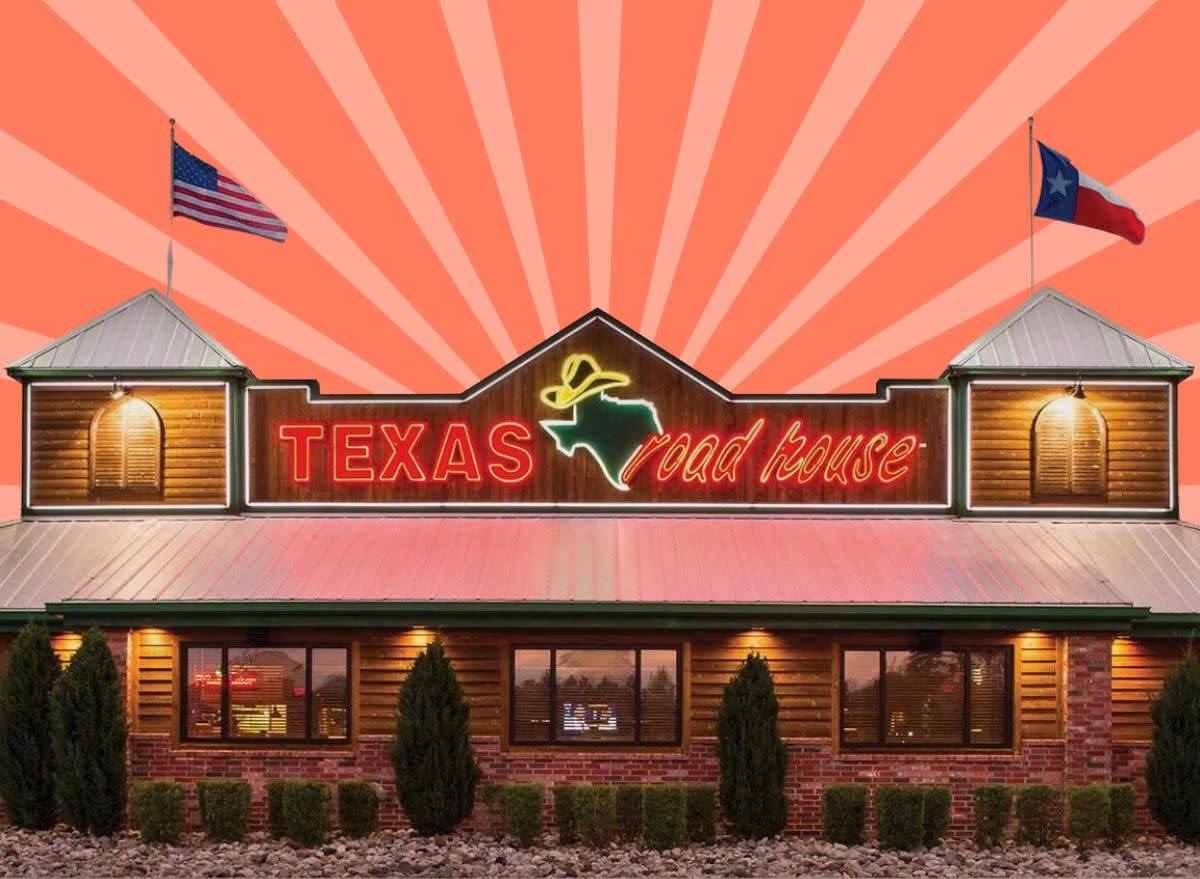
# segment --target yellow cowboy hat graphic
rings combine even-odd
[[[631,381],[627,375],[601,369],[595,358],[589,354],[570,354],[564,361],[561,371],[562,384],[549,386],[541,390],[539,397],[544,404],[555,409],[567,409],[584,399],[600,393],[611,388],[628,386]]]

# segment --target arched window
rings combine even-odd
[[[89,487],[96,494],[161,495],[162,451],[162,424],[159,415],[149,403],[136,397],[124,396],[108,404],[93,418],[90,429],[89,468]]]
[[[1052,500],[1105,499],[1107,488],[1107,428],[1101,412],[1080,394],[1061,397],[1044,406],[1037,416],[1033,425],[1034,455],[1033,500]]]

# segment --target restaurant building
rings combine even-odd
[[[380,814],[385,827],[401,824],[388,757],[397,691],[416,652],[440,632],[470,702],[472,735],[485,780],[715,782],[715,720],[723,687],[750,650],[766,656],[774,675],[789,758],[790,831],[819,832],[821,788],[833,782],[941,782],[954,787],[954,829],[966,830],[973,786],[990,781],[1070,783],[1140,780],[1150,732],[1149,701],[1200,619],[1200,531],[1178,520],[1176,388],[1193,367],[1047,287],[962,353],[939,379],[880,381],[875,394],[811,397],[731,394],[603,312],[592,312],[471,389],[446,396],[324,396],[314,382],[261,380],[157,291],[144,292],[8,368],[23,387],[22,518],[0,527],[0,623],[5,643],[29,617],[48,621],[63,659],[93,623],[104,628],[127,685],[132,778],[245,777],[255,785],[255,821],[262,823],[267,778],[377,779],[388,792]]]

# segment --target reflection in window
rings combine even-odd
[[[186,673],[184,738],[198,739],[309,741],[347,740],[349,732],[348,650],[343,647],[249,647],[185,646]]]
[[[92,493],[151,496],[161,495],[162,445],[162,423],[155,409],[143,399],[127,395],[106,404],[93,418],[89,433],[89,485]]]
[[[1107,428],[1103,417],[1096,407],[1086,400],[1080,390],[1077,395],[1069,395],[1053,400],[1040,411],[1034,423],[1034,482],[1033,491],[1035,500],[1089,499],[1104,499],[1107,488]]]
[[[1006,648],[920,651],[845,649],[842,658],[841,740],[844,746],[925,747],[1003,747],[1009,742],[1010,651]]]
[[[618,743],[673,744],[679,741],[680,696],[679,677],[679,651],[675,649],[592,648],[514,649],[511,701],[511,739],[517,743]]]

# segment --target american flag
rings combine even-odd
[[[178,144],[173,144],[173,214],[187,217],[209,225],[251,233],[282,242],[287,236],[287,227],[248,191],[233,179],[217,171],[215,167],[194,156]]]

